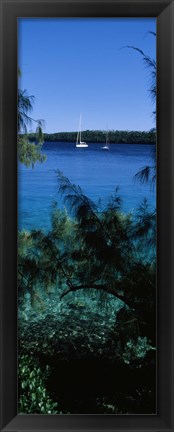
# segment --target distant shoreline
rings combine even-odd
[[[113,130],[108,132],[109,143],[112,144],[156,144],[156,131],[153,129],[149,131],[115,131]],[[60,132],[56,133],[47,134],[49,133],[44,133],[44,142],[76,142],[77,132]],[[82,132],[82,137],[84,142],[91,143],[105,143],[106,139],[106,131],[96,130],[91,131],[87,130]],[[36,134],[32,133],[27,134],[28,139],[32,142],[36,141]]]

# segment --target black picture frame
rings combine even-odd
[[[173,176],[174,160],[172,147],[174,134],[174,33],[172,29],[174,25],[174,0],[144,0],[78,1],[38,0],[34,1],[14,0],[1,0],[0,4],[1,18],[1,69],[0,131],[1,195],[0,209],[1,213],[1,232],[0,236],[1,254],[0,258],[1,266],[1,368],[1,403],[0,422],[1,430],[5,432],[20,431],[99,431],[161,431],[165,432],[174,431],[174,398],[173,363],[174,331],[172,317],[172,312],[174,308],[173,283],[173,216],[174,180]],[[17,261],[17,109],[17,17],[152,17],[157,17],[157,174],[157,305],[157,324],[158,348],[157,357],[158,361],[157,372],[157,415],[17,415]]]

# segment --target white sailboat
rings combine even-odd
[[[81,115],[80,113],[79,127],[77,135],[76,143],[76,147],[80,148],[84,148],[89,146],[88,145],[87,143],[82,141],[81,138]]]
[[[109,145],[108,132],[106,132],[106,143],[102,148],[102,150],[109,150]]]

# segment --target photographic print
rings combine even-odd
[[[157,415],[156,395],[156,216],[156,18],[18,18],[18,414],[106,414],[110,415],[141,414]]]

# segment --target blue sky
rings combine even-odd
[[[156,30],[156,18],[150,18],[31,18],[18,18],[18,57],[22,75],[19,81],[19,87],[27,90],[29,95],[35,95],[35,101],[32,115],[34,119],[45,119],[45,132],[76,131],[78,127],[80,113],[82,113],[82,129],[89,129],[148,130],[156,125],[152,114],[154,108],[148,91],[151,82],[149,73],[145,66],[139,53],[123,47],[130,45],[138,47],[155,60],[156,54],[156,38],[147,32]]]

